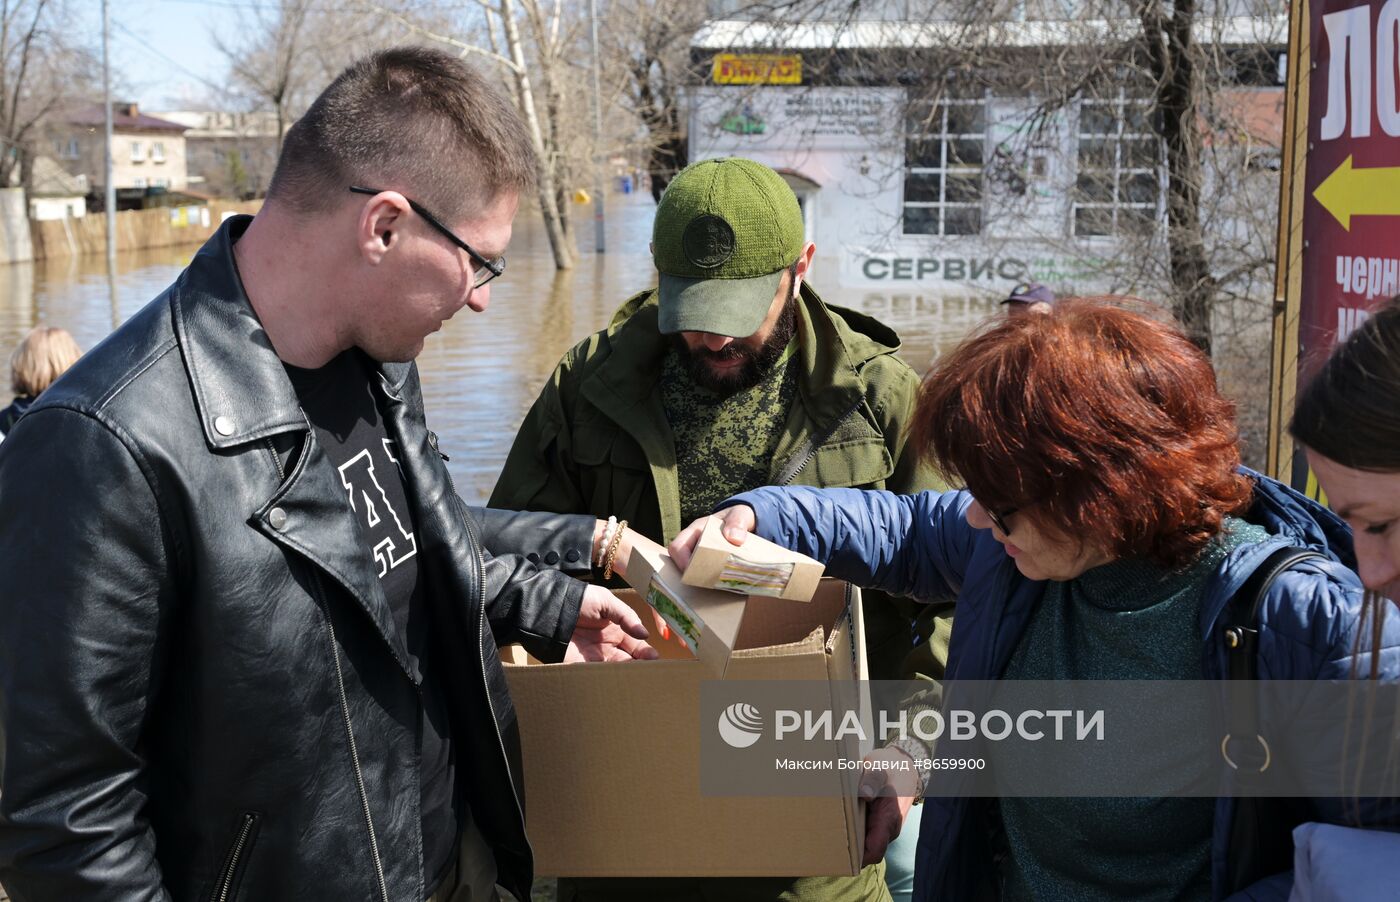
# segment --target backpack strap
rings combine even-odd
[[[1228,680],[1251,680],[1257,678],[1257,661],[1258,617],[1264,598],[1279,575],[1301,561],[1310,559],[1329,560],[1326,556],[1313,550],[1287,545],[1270,553],[1252,573],[1227,605],[1225,638],[1227,646]]]
[[[1229,601],[1225,614],[1225,639],[1227,647],[1228,706],[1225,715],[1228,730],[1221,743],[1221,754],[1240,782],[1247,783],[1270,767],[1273,754],[1259,726],[1257,703],[1249,682],[1258,678],[1258,619],[1263,600],[1279,575],[1301,561],[1314,558],[1328,560],[1324,554],[1294,546],[1285,546],[1270,553]],[[1291,829],[1300,819],[1298,800],[1249,796],[1237,798],[1228,842],[1227,883],[1230,892],[1240,891],[1267,875],[1289,869],[1293,856]]]

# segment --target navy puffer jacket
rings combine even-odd
[[[956,620],[946,669],[948,680],[993,680],[1003,673],[1047,584],[1024,578],[989,531],[971,528],[964,515],[972,497],[966,492],[904,494],[843,489],[765,488],[727,500],[754,508],[759,535],[827,562],[829,575],[894,594],[933,600],[957,594]],[[1400,618],[1388,618],[1381,650],[1356,653],[1362,590],[1356,574],[1350,529],[1331,512],[1277,481],[1246,470],[1255,483],[1254,500],[1244,519],[1267,528],[1269,540],[1239,547],[1226,558],[1208,584],[1199,627],[1207,645],[1201,669],[1205,679],[1224,679],[1228,670],[1221,617],[1230,599],[1271,552],[1284,545],[1310,548],[1329,558],[1302,561],[1278,577],[1264,600],[1259,618],[1258,669],[1260,679],[1319,680],[1348,679],[1356,667],[1369,674],[1372,653],[1379,654],[1382,679],[1400,681]],[[993,867],[985,832],[974,827],[974,801],[943,789],[922,806],[914,895],[919,901],[972,899]],[[1226,896],[1227,842],[1236,802],[1223,796],[1216,805],[1212,869],[1215,898]],[[1400,825],[1400,800],[1364,800],[1361,813],[1365,825]],[[1341,824],[1352,823],[1342,799],[1312,799],[1307,820]],[[1287,899],[1292,875],[1279,873],[1246,890],[1242,899]]]

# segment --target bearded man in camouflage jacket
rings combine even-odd
[[[490,500],[491,507],[619,517],[644,536],[663,543],[731,494],[764,485],[843,486],[909,492],[934,487],[933,478],[904,453],[905,434],[920,379],[897,355],[899,339],[891,329],[865,314],[825,304],[805,280],[816,248],[805,240],[802,213],[794,194],[778,173],[754,161],[731,158],[694,163],[672,181],[657,207],[652,246],[660,287],[629,298],[606,329],[583,340],[565,355],[527,414]],[[561,882],[560,902],[603,899],[888,900],[882,861],[853,877],[576,880]],[[865,604],[867,644],[872,678],[900,678],[916,645],[912,606],[882,598]],[[946,642],[948,621],[943,620],[933,640]]]

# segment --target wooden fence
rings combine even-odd
[[[255,213],[262,202],[226,202],[214,201],[210,204],[116,212],[117,253],[149,248],[201,243],[216,230],[227,213]],[[105,253],[106,243],[105,215],[90,213],[84,217],[30,222],[34,259]]]

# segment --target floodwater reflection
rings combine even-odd
[[[429,425],[438,433],[457,487],[467,503],[482,503],[490,493],[520,421],[562,355],[583,337],[605,326],[616,309],[631,295],[655,285],[655,273],[647,250],[654,207],[648,194],[609,198],[606,255],[592,254],[592,225],[582,207],[575,224],[584,251],[573,271],[555,271],[545,234],[537,219],[523,214],[516,225],[505,276],[493,282],[489,310],[479,315],[465,309],[429,339],[419,360]],[[114,309],[102,254],[0,267],[0,361],[27,330],[38,323],[66,327],[85,350],[92,347],[172,282],[198,249],[196,245],[124,254],[119,258]],[[911,292],[884,294],[838,287],[835,250],[819,248],[811,282],[827,302],[862,310],[896,328],[904,342],[900,355],[922,374],[937,351],[943,351],[979,322],[999,311],[994,299],[983,297],[942,297]]]

